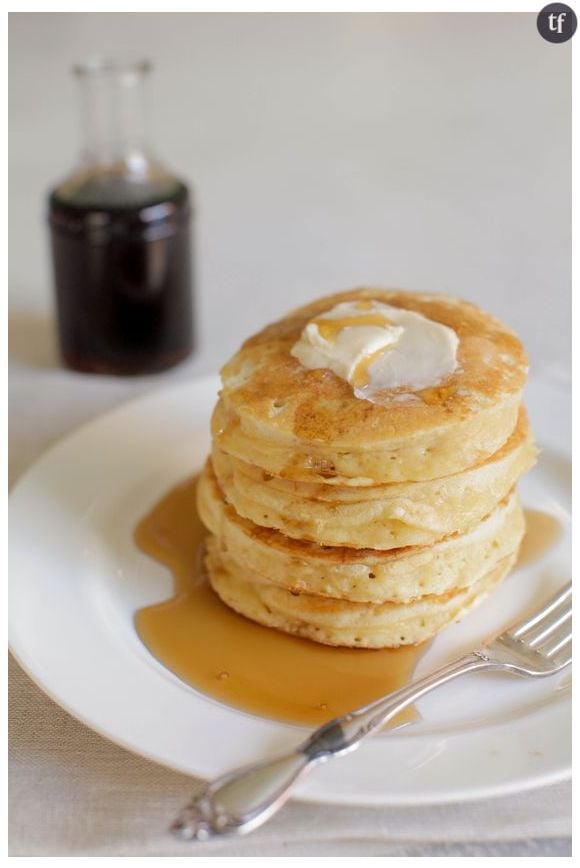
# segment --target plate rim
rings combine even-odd
[[[571,771],[569,765],[527,776],[523,781],[518,778],[498,784],[475,785],[470,789],[454,789],[453,795],[415,792],[397,795],[391,799],[387,788],[380,798],[375,794],[342,794],[329,791],[324,795],[315,790],[297,792],[294,798],[304,802],[349,805],[366,805],[403,806],[435,804],[446,804],[483,799],[526,791],[569,779]],[[219,382],[217,375],[206,375],[169,384],[136,396],[113,407],[77,427],[49,446],[16,480],[10,491],[9,504],[27,481],[35,477],[52,457],[86,432],[121,413],[129,412],[136,407],[155,402],[167,394],[188,389],[218,388]],[[188,768],[161,758],[153,752],[149,752],[101,726],[45,684],[14,642],[14,631],[9,604],[9,648],[19,666],[42,692],[74,718],[103,737],[136,755],[179,772],[191,775],[198,774]],[[564,393],[556,384],[536,379],[535,384]],[[11,584],[9,575],[9,594]]]
[[[379,801],[364,794],[353,795],[346,798],[331,792],[324,796],[316,792],[298,792],[292,795],[291,800],[314,804],[366,806],[405,807],[453,804],[476,801],[527,792],[566,781],[571,780],[571,768],[563,768],[529,777],[524,785],[517,779],[502,785],[500,792],[495,785],[483,785],[476,789],[456,790],[452,797],[425,794],[425,798],[419,793],[398,796],[391,801],[386,790],[384,800]],[[105,739],[137,756],[175,772],[193,777],[191,770],[170,761],[161,760],[152,753],[137,748],[129,742],[116,735],[114,736],[60,699],[48,688],[44,685],[21,659],[9,642],[9,650],[18,664],[35,685],[53,702],[82,724]]]

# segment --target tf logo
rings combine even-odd
[[[576,15],[572,8],[562,3],[553,3],[544,7],[537,16],[537,27],[540,34],[545,40],[554,43],[560,43],[568,41],[573,35],[577,26],[577,20]]]

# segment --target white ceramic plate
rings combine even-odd
[[[111,412],[55,445],[20,481],[12,494],[10,533],[10,638],[13,652],[26,671],[45,692],[81,721],[124,747],[174,769],[209,778],[239,764],[262,758],[301,740],[303,728],[274,722],[227,707],[187,686],[155,660],[140,641],[133,627],[134,610],[171,596],[172,580],[166,571],[135,548],[131,538],[135,524],[169,487],[200,468],[209,447],[209,418],[217,390],[216,378],[179,384]],[[569,774],[571,732],[569,675],[532,682],[501,676],[473,675],[446,686],[420,702],[421,720],[407,728],[372,738],[355,753],[317,769],[297,790],[297,796],[311,801],[400,805],[455,801],[517,791],[565,778]],[[527,403],[542,452],[538,465],[521,484],[524,505],[556,516],[565,530],[558,543],[537,562],[512,574],[495,594],[472,614],[437,638],[421,661],[418,674],[433,669],[506,627],[569,579],[569,394],[536,382],[528,387]]]

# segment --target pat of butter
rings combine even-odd
[[[307,323],[291,353],[307,369],[327,368],[350,383],[357,397],[372,400],[375,392],[403,388],[414,391],[435,386],[456,369],[459,338],[453,329],[417,313],[376,301],[342,302]]]

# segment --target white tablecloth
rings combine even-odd
[[[568,855],[570,851],[570,784],[564,783],[526,794],[461,805],[414,808],[337,807],[291,802],[274,820],[246,838],[197,844],[176,841],[167,831],[167,826],[195,788],[195,781],[125,751],[85,727],[48,699],[12,660],[10,668],[10,854],[16,856],[87,856],[222,855],[236,856],[429,855]]]

